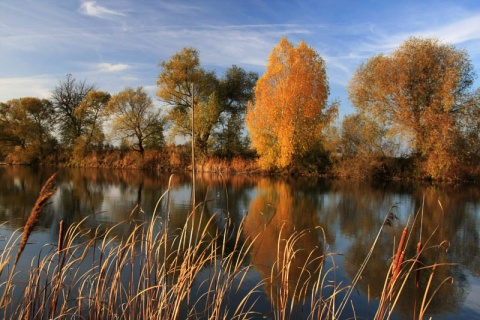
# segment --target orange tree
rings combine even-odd
[[[443,44],[434,39],[411,38],[389,55],[380,54],[371,58],[357,69],[348,86],[349,97],[359,113],[377,123],[384,125],[387,129],[387,136],[403,137],[405,143],[409,145],[413,159],[420,165],[424,174],[433,178],[445,178],[460,161],[462,152],[458,147],[462,145],[464,131],[461,127],[462,119],[468,113],[464,108],[476,107],[472,104],[466,104],[467,96],[471,95],[470,88],[473,83],[474,75],[473,68],[466,52],[449,45]]]
[[[257,151],[260,157],[260,165],[266,169],[277,168],[282,169],[288,167],[295,159],[303,157],[317,145],[321,138],[322,130],[337,116],[337,105],[327,105],[329,89],[324,60],[310,47],[302,40],[296,48],[284,37],[271,51],[265,73],[258,81],[255,89],[254,102],[249,105],[246,117],[246,124],[249,130],[252,145]]]

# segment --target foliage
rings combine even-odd
[[[195,111],[194,135],[196,146],[202,155],[207,157],[214,144],[212,137],[221,123],[230,122],[229,130],[234,133],[235,139],[226,140],[226,144],[240,138],[241,132],[241,127],[236,121],[229,121],[233,117],[240,117],[244,114],[248,100],[252,97],[253,90],[257,77],[255,73],[248,73],[234,65],[226,71],[225,78],[218,79],[214,73],[205,71],[200,64],[198,50],[191,48],[185,48],[174,54],[170,60],[161,62],[162,70],[157,81],[158,88],[157,95],[161,101],[165,102],[170,108],[168,112],[168,119],[173,122],[172,135],[192,136],[192,103]]]
[[[51,152],[57,143],[52,135],[51,125],[55,117],[53,106],[51,102],[45,99],[26,97],[27,98],[14,99],[0,105],[0,141],[3,146],[4,157],[9,154],[14,162],[27,163],[45,158]]]
[[[341,138],[340,145],[342,156],[346,157],[363,156],[368,156],[372,155],[375,156],[384,155],[384,152],[382,144],[385,133],[385,129],[383,128],[376,122],[359,114],[353,114],[345,117],[342,122]]]
[[[253,72],[247,72],[237,66],[234,65],[225,72],[225,77],[220,80],[221,97],[225,112],[222,113],[219,121],[221,128],[216,135],[217,139],[217,147],[215,148],[220,155],[230,157],[244,155],[248,152],[249,142],[248,136],[243,133],[245,118],[248,102],[253,99],[255,85],[258,79],[258,75]]]
[[[163,146],[164,142],[163,134],[166,123],[165,119],[161,114],[161,110],[156,110],[151,99],[142,87],[138,87],[137,89],[127,88],[112,97],[107,106],[109,114],[113,116],[112,133],[116,138],[121,139],[125,143],[129,143],[132,149],[143,155],[145,151],[145,147],[153,148],[154,147],[159,148]]]
[[[320,139],[322,129],[334,119],[337,113],[337,104],[327,105],[329,89],[324,60],[310,47],[303,41],[295,48],[286,38],[282,38],[278,45],[272,49],[265,73],[259,80],[255,89],[255,102],[250,104],[246,117],[246,124],[250,132],[252,145],[259,154],[262,167],[266,168],[273,167],[284,168],[291,164],[293,158],[304,154]]]
[[[473,68],[466,52],[432,39],[411,38],[389,55],[380,54],[371,58],[357,69],[348,86],[349,97],[359,113],[371,120],[370,124],[378,123],[386,128],[390,136],[402,137],[411,149],[413,157],[424,163],[426,174],[433,178],[444,178],[453,166],[457,165],[461,151],[456,148],[457,142],[462,139],[462,128],[457,125],[464,120],[465,99],[474,80]]]
[[[52,96],[51,99],[55,108],[59,123],[59,129],[62,142],[67,149],[71,149],[77,143],[77,139],[83,135],[86,131],[86,127],[91,126],[91,119],[84,118],[91,115],[93,113],[81,111],[83,102],[89,92],[95,89],[94,85],[87,84],[86,81],[78,81],[69,73],[64,80],[59,82],[52,92]]]

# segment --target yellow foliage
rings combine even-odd
[[[284,36],[277,46],[272,49],[265,73],[259,80],[255,89],[255,101],[248,106],[246,120],[246,124],[250,132],[252,145],[260,155],[260,163],[263,168],[277,167],[282,168],[286,167],[291,163],[293,156],[304,154],[319,137],[322,128],[336,116],[336,106],[327,107],[327,101],[329,90],[324,61],[314,50],[303,41],[295,48]]]

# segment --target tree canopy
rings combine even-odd
[[[169,106],[167,118],[173,123],[172,135],[191,136],[192,132],[191,120],[192,116],[192,103],[195,111],[195,128],[194,135],[196,146],[203,156],[207,156],[215,143],[211,137],[218,136],[226,139],[221,144],[231,143],[241,135],[241,128],[235,118],[243,118],[248,101],[252,98],[253,91],[258,75],[252,72],[246,72],[242,69],[234,65],[226,71],[225,77],[219,79],[214,72],[207,71],[201,66],[198,51],[192,48],[185,48],[173,55],[170,60],[161,62],[160,66],[162,70],[157,80],[158,91],[157,95],[162,102]],[[215,135],[215,130],[234,132],[234,137],[225,138],[226,135]],[[218,128],[223,124],[228,124],[222,128]]]
[[[52,103],[49,100],[29,97],[14,99],[0,105],[0,141],[3,145],[2,152],[10,152],[16,157],[15,161],[26,163],[37,160],[40,160],[47,156],[56,143],[51,128],[55,115]]]
[[[85,125],[85,121],[81,116],[86,114],[76,110],[81,107],[82,102],[90,91],[95,89],[95,86],[91,84],[87,84],[86,81],[79,81],[70,74],[68,74],[65,79],[60,81],[58,85],[53,89],[51,99],[58,115],[59,127],[61,135],[62,141],[67,148],[72,148],[75,144],[80,136],[84,133]]]
[[[110,115],[113,115],[113,124],[112,128],[114,136],[130,144],[133,150],[137,151],[143,155],[145,150],[145,145],[153,145],[157,144],[157,148],[161,147],[164,143],[163,134],[166,122],[159,109],[156,110],[146,91],[141,86],[136,89],[127,88],[112,97],[109,102],[107,108]],[[156,143],[148,143],[153,140]]]
[[[252,144],[260,156],[260,161],[263,167],[274,167],[283,168],[289,165],[294,157],[301,156],[308,152],[320,139],[322,129],[332,121],[337,115],[337,108],[336,104],[328,105],[329,86],[325,68],[325,62],[314,50],[302,41],[296,48],[284,37],[271,51],[265,73],[258,81],[255,91],[255,97],[254,102],[250,104],[246,117],[246,124],[249,130]]]
[[[380,54],[371,58],[357,69],[349,83],[348,90],[350,99],[359,112],[368,118],[385,126],[388,130],[387,135],[409,137],[407,141],[414,157],[421,161],[425,161],[426,171],[431,177],[437,177],[447,172],[449,167],[457,160],[455,147],[462,139],[463,129],[458,126],[464,117],[467,97],[471,94],[469,90],[475,77],[472,65],[466,52],[449,45],[441,43],[435,39],[410,38],[389,55]]]

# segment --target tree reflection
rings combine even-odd
[[[283,306],[287,300],[296,301],[304,299],[307,287],[318,278],[324,252],[323,246],[329,246],[329,251],[345,254],[338,258],[339,274],[353,278],[368,252],[389,208],[396,204],[395,212],[400,219],[393,227],[384,227],[372,257],[358,284],[359,294],[376,298],[380,296],[392,257],[401,232],[409,217],[417,219],[407,251],[407,257],[413,257],[420,237],[425,248],[429,248],[422,256],[422,262],[426,265],[449,262],[458,263],[453,266],[440,265],[436,268],[430,292],[436,288],[444,278],[453,277],[456,281],[443,285],[434,296],[428,310],[430,315],[441,315],[458,312],[470,290],[468,279],[472,275],[477,282],[480,271],[480,238],[479,232],[480,192],[479,187],[434,186],[423,184],[373,183],[308,179],[279,180],[247,176],[197,175],[196,198],[201,204],[197,215],[191,217],[191,178],[187,175],[173,175],[170,192],[156,208],[157,202],[169,187],[170,176],[135,170],[60,169],[57,175],[57,193],[51,198],[52,204],[41,217],[38,227],[51,231],[51,242],[57,241],[58,223],[62,220],[68,225],[82,221],[82,228],[106,230],[115,226],[108,236],[120,239],[129,236],[137,226],[151,220],[152,215],[158,215],[162,223],[168,223],[170,236],[178,236],[188,222],[199,227],[189,231],[192,238],[199,238],[198,231],[204,229],[213,237],[223,232],[236,233],[245,217],[243,235],[252,245],[251,261],[263,278],[266,292],[274,305]],[[54,171],[22,167],[0,167],[0,219],[10,231],[23,228],[43,184]],[[406,283],[403,297],[397,305],[398,316],[412,318],[415,301],[422,297],[432,269],[426,269],[421,272],[420,289],[416,289],[412,279]],[[445,240],[451,244],[447,251],[435,246]]]
[[[270,298],[275,307],[280,309],[285,308],[289,301],[299,302],[304,298],[311,287],[318,279],[323,261],[323,249],[321,241],[321,233],[318,228],[317,209],[316,205],[304,198],[299,198],[294,196],[290,185],[282,181],[272,182],[263,178],[257,185],[258,193],[255,199],[251,202],[244,226],[244,237],[252,243],[251,259],[254,266],[263,277],[265,285],[265,291]]]
[[[446,188],[413,185],[409,187],[390,185],[379,188],[364,185],[360,188],[352,183],[348,184],[340,182],[332,190],[336,198],[326,210],[328,215],[338,215],[339,229],[350,242],[345,254],[345,269],[350,278],[354,276],[367,255],[378,231],[382,225],[388,208],[393,205],[397,204],[396,213],[403,218],[393,226],[385,228],[358,285],[365,295],[369,293],[372,298],[378,298],[381,294],[394,251],[394,242],[399,242],[400,234],[409,216],[413,219],[417,216],[417,220],[413,228],[412,235],[406,251],[406,259],[415,257],[417,242],[421,241],[426,251],[421,256],[422,265],[426,267],[439,264],[435,269],[428,297],[437,289],[428,310],[428,314],[433,315],[457,311],[464,301],[467,285],[465,272],[458,266],[452,266],[448,263],[460,263],[470,268],[474,273],[479,263],[467,257],[477,255],[479,250],[478,235],[478,222],[475,213],[479,209],[473,210],[466,199],[461,199],[462,194]],[[396,308],[398,314],[407,318],[412,318],[416,307],[417,312],[424,295],[432,271],[432,267],[421,270],[420,287],[416,289],[413,277],[407,282]],[[446,240],[452,244],[446,253],[445,246],[438,247]],[[454,283],[442,281],[453,276]],[[406,200],[401,193],[408,195]]]
[[[38,196],[41,188],[43,184],[53,172],[52,170],[40,171],[27,167],[14,166],[12,167],[0,167],[0,183],[1,187],[0,198],[0,222],[8,221],[8,227],[13,230],[18,229],[23,227],[28,218]],[[41,227],[46,225],[44,220],[40,222]]]

